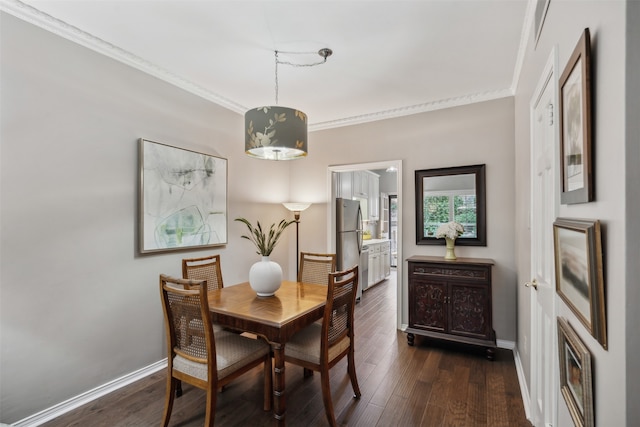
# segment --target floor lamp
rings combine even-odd
[[[294,217],[296,224],[296,280],[298,280],[299,270],[299,237],[298,230],[300,219],[300,213],[309,207],[311,203],[288,202],[283,204],[288,210],[294,212]]]

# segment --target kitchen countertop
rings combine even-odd
[[[374,239],[364,240],[363,238],[363,244],[364,246],[373,244],[377,244],[381,243],[390,242],[390,239]]]

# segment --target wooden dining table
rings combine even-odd
[[[236,330],[249,332],[265,337],[272,346],[274,361],[273,396],[274,400],[273,414],[279,425],[285,425],[286,402],[285,397],[285,368],[284,353],[286,343],[295,333],[323,317],[327,294],[327,286],[288,281],[283,281],[280,288],[273,297],[259,297],[247,282],[208,292],[208,300],[212,322]]]

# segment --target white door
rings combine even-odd
[[[531,291],[531,420],[534,426],[541,427],[555,426],[556,421],[557,397],[557,344],[554,278],[553,223],[556,217],[558,208],[557,151],[557,137],[558,133],[556,100],[557,94],[556,52],[554,48],[531,101],[531,268],[532,279],[526,285]]]

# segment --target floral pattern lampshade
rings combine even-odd
[[[266,106],[248,110],[245,115],[245,151],[247,155],[261,159],[274,160],[291,160],[305,157],[307,153],[307,117],[305,113],[291,108],[276,106]]]

